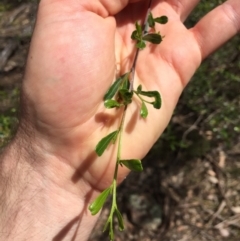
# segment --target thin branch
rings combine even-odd
[[[138,48],[137,48],[134,59],[132,67],[130,73],[131,71],[131,74],[130,89],[128,90],[133,91],[134,83],[135,71],[138,57],[140,49]],[[145,35],[148,31],[149,26],[148,23],[148,17],[151,10],[151,8],[152,0],[149,1],[149,2],[147,11],[143,26],[143,35]]]

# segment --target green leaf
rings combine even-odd
[[[138,41],[136,45],[136,47],[140,49],[144,49],[146,46],[145,42],[141,40],[142,41]]]
[[[160,16],[162,17],[158,17],[153,19],[155,23],[156,22],[162,24],[166,24],[168,21],[168,17],[166,16]]]
[[[109,216],[107,221],[104,226],[103,231],[104,233],[109,227],[109,235],[110,241],[113,241],[114,239],[113,222],[112,224],[113,219],[112,221],[112,216],[113,215]]]
[[[135,30],[132,32],[131,39],[136,40],[140,40],[140,38],[138,34],[137,30]]]
[[[116,208],[115,211],[115,213],[117,217],[119,226],[119,230],[122,231],[124,230],[124,224],[122,216],[119,210]]]
[[[142,90],[142,85],[139,85],[137,88],[137,93],[140,93]]]
[[[107,229],[109,225],[110,228],[110,223],[111,219],[110,218],[112,217],[109,216],[107,221],[104,226],[103,231],[104,233]]]
[[[105,189],[94,201],[89,207],[89,209],[92,215],[95,215],[100,211],[104,204],[112,188],[113,187],[108,187],[110,188]]]
[[[114,241],[114,232],[112,226],[109,230],[109,233],[110,241]]]
[[[116,141],[118,136],[119,131],[117,131],[117,134],[113,137],[112,142],[112,144],[115,144]]]
[[[126,160],[120,160],[119,162],[122,166],[122,164],[128,168],[133,171],[135,171],[139,172],[143,170],[142,163],[141,165],[141,160],[137,159],[130,159]]]
[[[152,13],[150,12],[148,16],[148,21],[149,27],[154,28],[155,24]]]
[[[121,104],[117,102],[118,101],[111,99],[107,99],[109,100],[105,100],[104,105],[106,108],[111,108],[120,107],[121,105]]]
[[[118,131],[119,133],[118,129],[117,131],[115,131],[111,133],[105,137],[100,140],[95,149],[96,152],[98,156],[101,156],[110,143],[110,142],[115,140],[117,135],[118,135]]]
[[[137,32],[139,37],[141,38],[142,34],[142,29],[141,25],[137,24],[139,23],[137,21],[135,24]]]
[[[161,43],[162,39],[161,35],[160,35],[156,33],[152,33],[148,34],[144,36],[143,37],[142,39],[146,41],[150,42],[154,44],[158,44]]]
[[[155,98],[155,101],[150,103],[151,104],[155,107],[153,108],[160,109],[161,107],[161,97],[158,91],[142,91],[138,94],[140,94],[144,96],[151,97]]]
[[[113,83],[104,96],[104,100],[112,99],[116,93],[119,87],[122,82],[122,80],[124,76],[119,77],[114,83]]]
[[[130,86],[129,77],[130,72],[127,72],[124,76],[122,85],[120,89],[129,89]]]
[[[140,114],[143,118],[146,118],[148,114],[148,110],[146,105],[143,100],[142,102]]]
[[[132,101],[133,94],[132,90],[131,92],[127,89],[120,89],[119,92],[119,94],[125,105],[130,104]]]

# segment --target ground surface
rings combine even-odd
[[[116,231],[116,241],[151,241],[221,241],[225,240],[232,241],[240,241],[240,138],[226,148],[220,142],[211,146],[212,131],[205,133],[192,118],[187,121],[189,114],[176,114],[173,119],[173,124],[179,123],[183,120],[186,125],[181,125],[183,136],[196,132],[198,137],[193,141],[197,144],[192,146],[191,150],[177,146],[177,148],[169,148],[169,143],[165,139],[159,140],[144,160],[144,173],[131,173],[119,188],[118,202],[125,221],[126,230],[122,232]],[[13,128],[18,102],[18,94],[24,70],[24,66],[36,9],[36,4],[17,4],[11,12],[1,11],[0,16],[0,101],[1,122],[0,131],[1,146],[6,140],[6,135],[11,132],[8,128]],[[104,208],[100,219],[89,241],[108,241],[108,235],[102,231],[109,209],[108,203]]]

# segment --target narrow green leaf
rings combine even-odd
[[[107,229],[109,225],[110,226],[110,216],[104,226],[103,231],[104,233]]]
[[[116,93],[119,87],[122,82],[122,80],[124,76],[119,77],[114,83],[113,83],[104,96],[104,100],[112,99]]]
[[[134,30],[131,35],[131,39],[136,40],[140,40],[140,38],[138,34],[137,30]]]
[[[121,104],[117,102],[118,101],[111,99],[106,100],[104,102],[104,106],[107,108],[111,108],[120,107],[121,105]]]
[[[150,33],[144,36],[143,37],[142,39],[146,41],[150,42],[154,44],[158,44],[161,43],[162,39],[161,35],[160,35],[156,33]]]
[[[124,165],[128,168],[133,171],[135,171],[139,172],[143,170],[142,163],[141,165],[141,160],[137,159],[129,159],[127,160],[120,160],[119,163]]]
[[[121,88],[122,89],[127,89],[128,90],[130,86],[129,77],[130,72],[128,72],[124,75],[123,82]]]
[[[152,13],[150,12],[148,16],[148,23],[151,28],[154,28],[155,24]]]
[[[142,85],[139,85],[137,88],[137,93],[140,93],[142,90]]]
[[[117,131],[117,134],[113,137],[112,142],[112,144],[115,144],[116,141],[118,136],[119,131]]]
[[[114,232],[112,226],[109,230],[109,233],[110,241],[114,241]]]
[[[146,118],[148,115],[148,110],[146,105],[143,100],[142,102],[140,114],[143,118]]]
[[[117,131],[119,130],[115,131],[111,133],[105,137],[100,140],[95,149],[96,152],[98,156],[101,156],[110,143],[111,141],[115,140],[116,136],[117,136],[119,131]]]
[[[168,17],[166,16],[160,16],[162,17],[158,17],[153,19],[155,23],[156,22],[162,24],[166,24],[168,21]]]
[[[142,29],[141,25],[137,24],[139,23],[137,21],[135,24],[138,35],[140,38],[142,35]]]
[[[129,89],[130,85],[130,82],[128,78],[125,82],[124,80],[123,89]]]
[[[124,225],[123,218],[119,210],[116,208],[115,211],[115,213],[117,217],[119,226],[119,230],[122,231],[124,230]]]
[[[149,97],[151,97],[155,98],[155,101],[150,103],[155,107],[153,108],[160,109],[161,107],[161,97],[159,92],[157,91],[141,91],[139,94]]]
[[[144,49],[146,46],[145,42],[141,40],[142,41],[138,41],[136,45],[136,47],[140,49]]]
[[[109,188],[105,189],[94,201],[89,207],[89,209],[92,215],[95,215],[100,211],[104,204],[110,192],[111,188],[110,186]]]
[[[130,104],[132,101],[133,94],[132,90],[131,92],[127,89],[120,89],[119,92],[119,94],[125,105]]]
[[[107,221],[104,226],[103,232],[104,232],[108,229],[106,228],[109,228],[109,235],[110,241],[113,241],[114,239],[114,233],[113,229],[112,216],[109,216]]]

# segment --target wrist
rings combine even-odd
[[[65,240],[72,240],[74,235],[80,236],[82,241],[88,239],[89,234],[94,226],[98,217],[92,216],[88,210],[90,199],[92,195],[97,195],[86,185],[75,185],[72,180],[62,173],[62,168],[70,168],[61,163],[57,162],[56,157],[45,152],[40,146],[41,141],[37,141],[30,137],[26,138],[20,129],[12,142],[6,147],[1,156],[0,185],[1,208],[3,212],[0,218],[0,230],[2,234],[0,240],[19,240],[61,240],[64,236]],[[75,186],[78,186],[79,190],[77,193]]]

